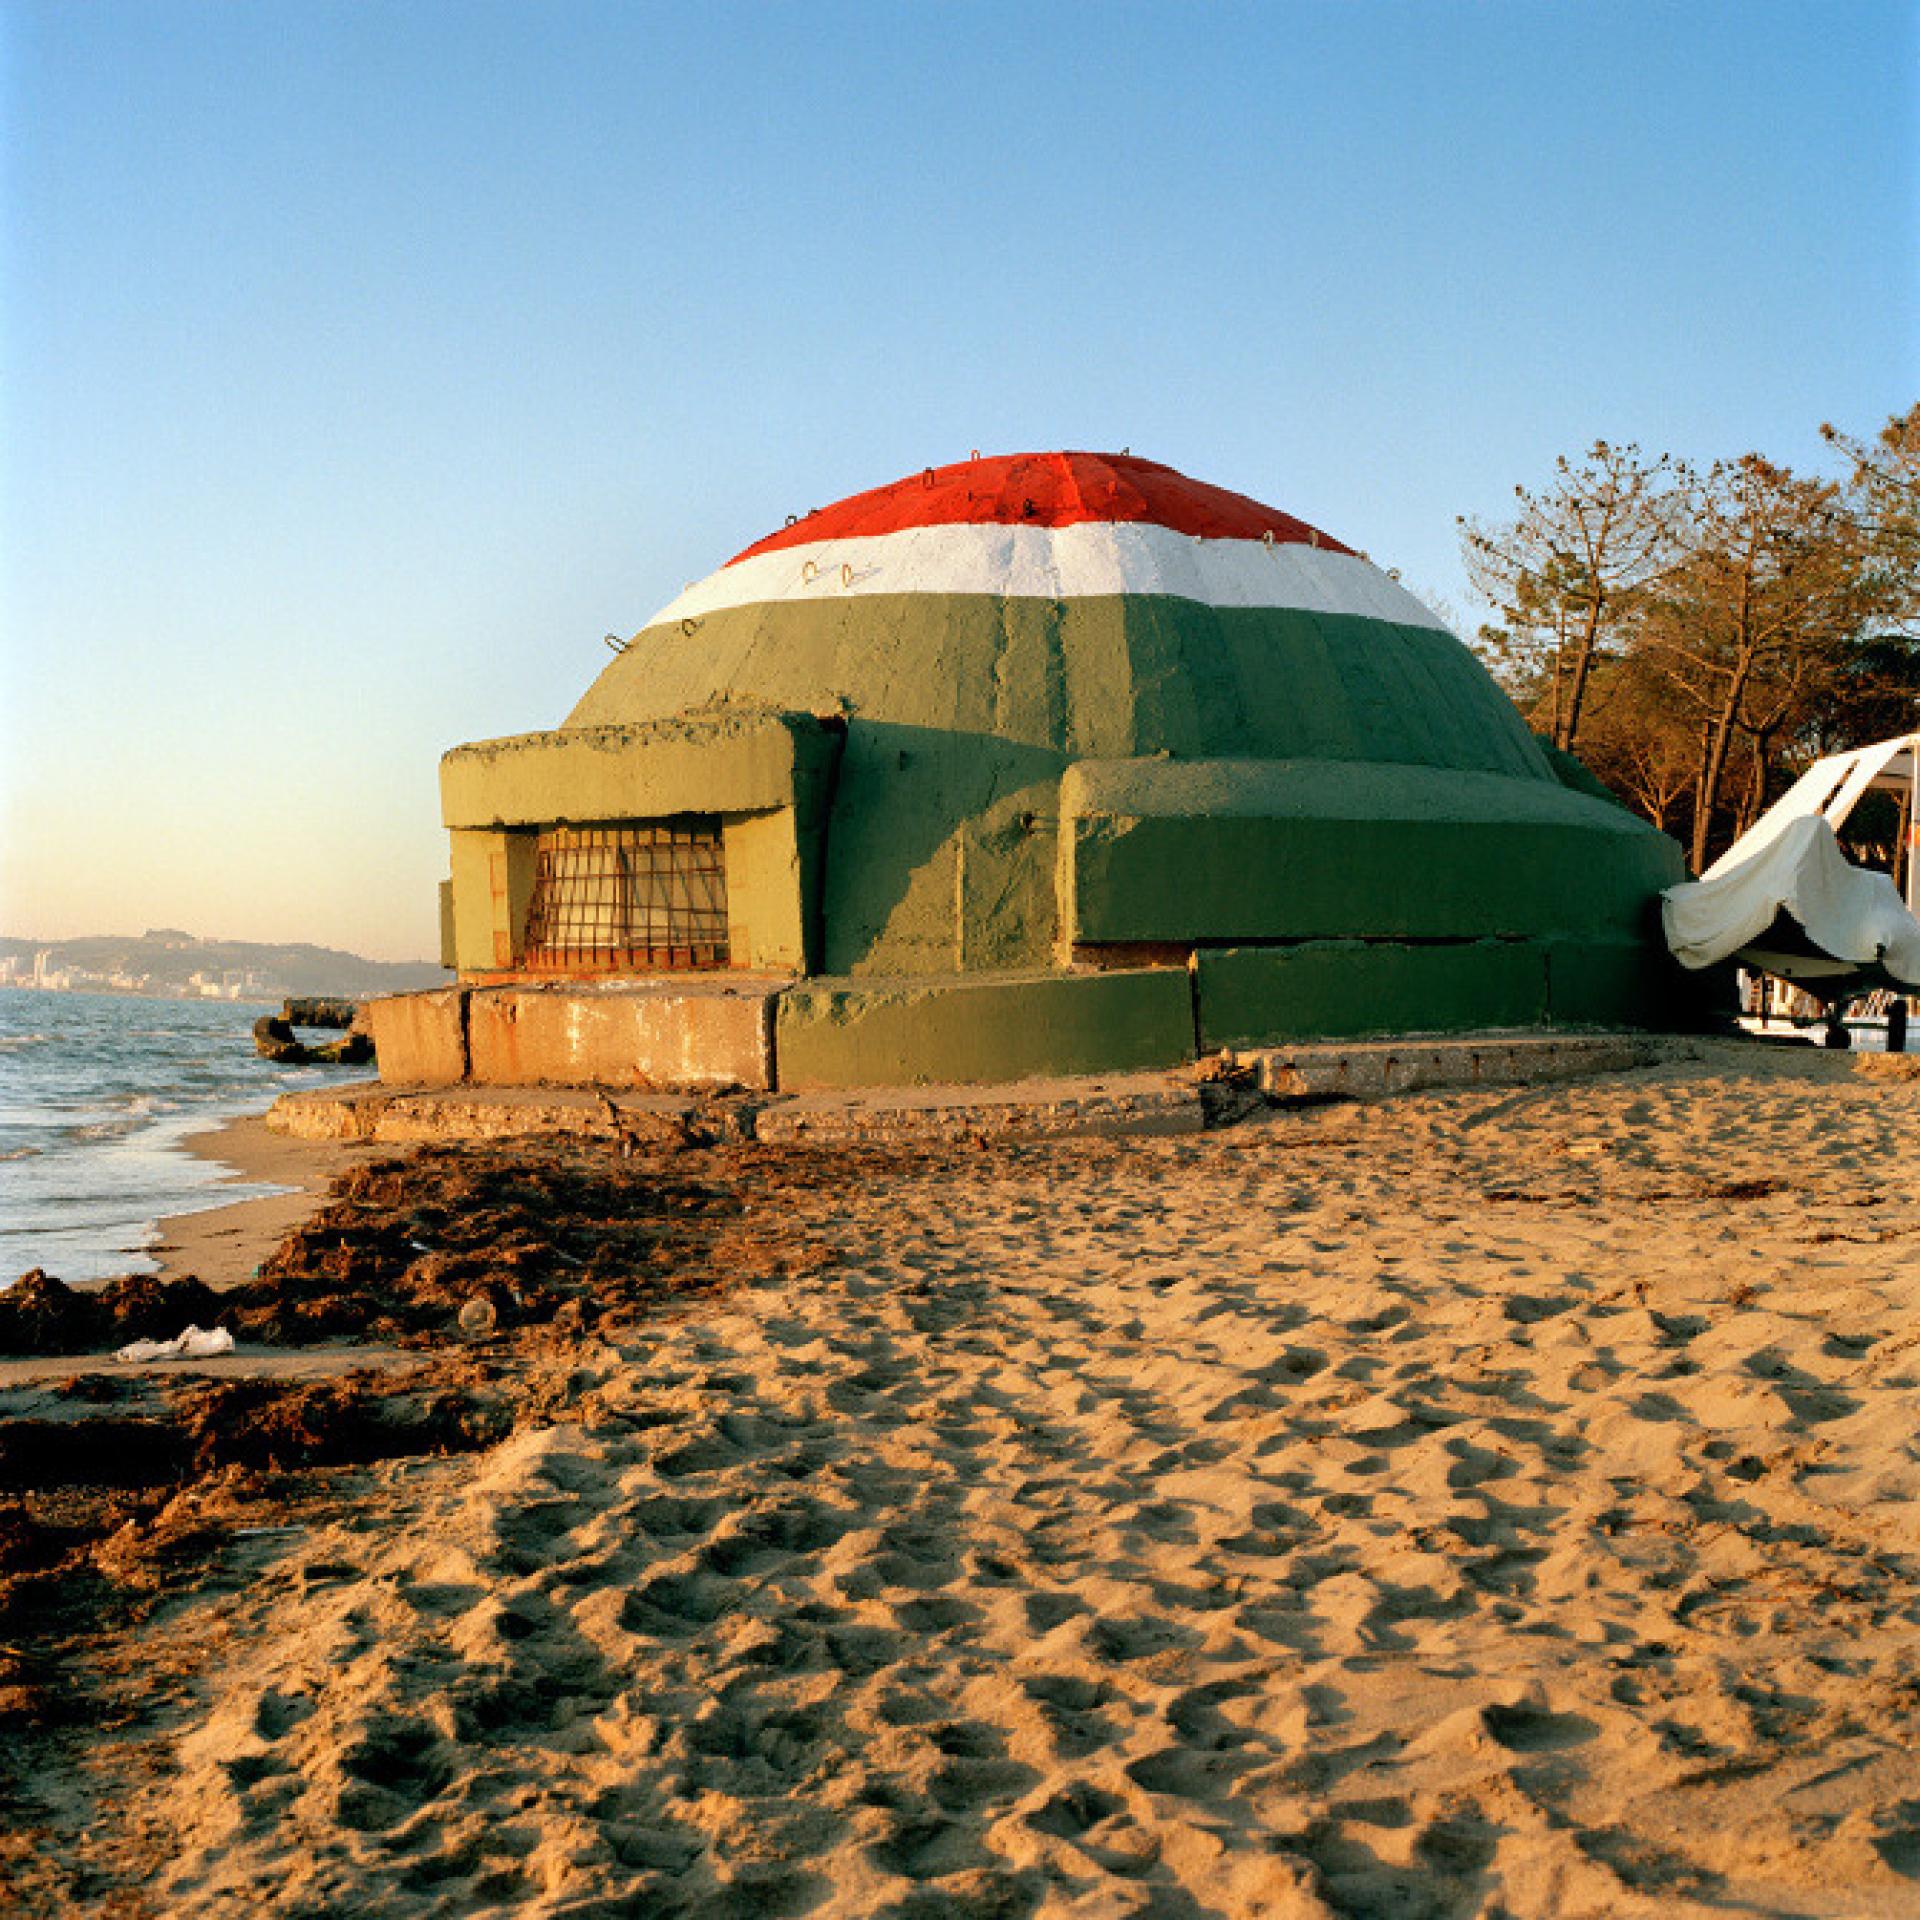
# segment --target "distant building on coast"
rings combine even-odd
[[[274,944],[202,938],[164,927],[136,935],[94,935],[43,943],[0,935],[0,987],[231,1001],[258,1001],[332,994],[358,999],[429,984],[445,976],[430,964],[379,962],[337,950],[300,943]]]
[[[388,1078],[822,1085],[1001,1078],[1159,1066],[1215,1050],[1322,1035],[1660,1022],[1673,977],[1657,927],[1658,893],[1684,874],[1678,848],[1535,738],[1468,649],[1385,570],[1296,518],[1128,454],[1053,453],[966,460],[796,518],[684,592],[622,647],[558,729],[458,747],[441,764],[452,873],[442,893],[443,955],[460,987],[388,1008],[380,1055]]]

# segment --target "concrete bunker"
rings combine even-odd
[[[442,894],[443,957],[460,984],[384,1015],[382,1075],[397,1082],[524,1078],[643,1085],[821,1086],[992,1079],[1173,1065],[1202,1051],[1350,1035],[1664,1022],[1675,978],[1657,929],[1658,894],[1683,874],[1678,848],[1537,741],[1467,649],[1391,577],[1352,549],[1288,515],[1134,457],[1059,452],[970,461],[917,474],[794,521],[690,588],[623,646],[558,729],[454,748],[440,769],[452,872]]]

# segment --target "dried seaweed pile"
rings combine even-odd
[[[623,1157],[607,1149],[562,1142],[519,1142],[488,1147],[436,1147],[355,1168],[336,1182],[330,1202],[288,1237],[249,1283],[217,1294],[196,1279],[126,1278],[83,1292],[35,1269],[0,1296],[0,1354],[60,1354],[104,1351],[140,1337],[170,1337],[189,1324],[227,1326],[240,1341],[285,1346],[342,1338],[429,1344],[475,1301],[486,1303],[485,1324],[508,1328],[565,1319],[572,1326],[657,1305],[666,1296],[709,1293],[735,1271],[735,1260],[715,1263],[715,1239],[742,1214],[737,1164],[718,1172],[715,1157],[668,1153]]]

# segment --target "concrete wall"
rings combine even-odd
[[[391,1084],[438,1086],[457,1084],[468,1076],[467,1019],[468,994],[462,988],[445,988],[379,998],[368,1002],[365,1016],[382,1079]]]
[[[1730,969],[1690,973],[1675,961],[1656,932],[1640,939],[1558,939],[1547,942],[1549,1020],[1556,1025],[1680,1030],[1696,1027],[1719,1012],[1733,1012]]]
[[[452,926],[455,964],[462,973],[512,969],[520,954],[535,872],[536,836],[529,831],[456,829],[450,835]]]
[[[1645,932],[1649,902],[1685,872],[1676,844],[1624,811],[1561,786],[1449,769],[1318,762],[1129,762],[1079,764],[1062,781],[1062,890],[1075,942],[1233,941],[1359,938],[1453,939],[1581,933],[1631,939]]]
[[[725,815],[721,824],[726,872],[730,952],[742,966],[805,972],[809,947],[801,852],[794,808],[784,807],[768,812]]]
[[[930,1082],[979,1083],[1058,1075],[1126,1071],[1173,1065],[1194,1056],[1191,987],[1184,969],[1124,973],[877,983],[805,983],[782,994],[776,1014],[776,1044],[782,1090]]]
[[[561,987],[475,989],[468,995],[467,1024],[471,1077],[478,1083],[496,1085],[600,1085],[612,1087],[764,1090],[773,1086],[772,995],[768,989],[731,991],[708,986],[685,989],[663,986],[599,992]]]
[[[489,906],[462,837],[701,811],[724,821],[734,963],[892,984],[921,977],[1017,974],[1070,962],[1077,947],[1162,958],[1168,942],[1221,948],[1275,941],[1567,939],[1569,957],[1598,942],[1643,942],[1650,899],[1683,873],[1677,847],[1602,797],[1541,748],[1465,647],[1441,630],[1294,610],[1218,608],[1151,594],[1052,601],[975,596],[864,594],[734,609],[647,630],[608,666],[561,730],[456,749],[443,764],[443,802],[455,842],[454,949],[469,976],[497,969],[517,936],[513,884]],[[1612,1007],[1627,995],[1620,969],[1568,957],[1562,1000]]]
[[[1203,1050],[1252,1047],[1286,1040],[1539,1026],[1548,1016],[1548,955],[1543,942],[1487,941],[1416,945],[1390,942],[1318,941],[1283,948],[1201,948],[1196,957],[1200,1039]]]
[[[795,1091],[937,1082],[975,1084],[1168,1067],[1221,1047],[1244,1049],[1309,1040],[1518,1028],[1670,1025],[1689,1002],[1664,975],[1672,965],[1641,942],[1568,940],[1314,941],[1276,947],[1199,947],[1191,967],[913,981],[740,981],[731,976],[667,977],[609,985],[446,989],[379,1000],[368,1009],[383,1081],[398,1086],[457,1083]]]
[[[1268,948],[1199,948],[1195,958],[1199,1029],[1203,1050],[1305,1040],[1547,1026],[1662,1030],[1691,1025],[1704,1011],[1703,996],[1661,946],[1635,939],[1564,938],[1430,942],[1312,941]]]

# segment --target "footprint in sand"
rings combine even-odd
[[[1598,1730],[1592,1721],[1578,1714],[1559,1714],[1542,1707],[1526,1704],[1489,1706],[1481,1710],[1480,1719],[1488,1735],[1502,1747],[1517,1753],[1533,1753],[1577,1746],[1594,1738]]]
[[[738,1591],[734,1583],[703,1572],[661,1573],[627,1596],[619,1610],[619,1623],[628,1630],[650,1636],[685,1637],[716,1621],[731,1608]]]
[[[1040,1807],[1025,1815],[1026,1823],[1036,1830],[1056,1838],[1076,1840],[1104,1821],[1124,1812],[1126,1803],[1115,1795],[1083,1781],[1075,1781],[1057,1791]]]
[[[371,1722],[338,1754],[338,1765],[348,1779],[336,1798],[336,1816],[342,1825],[358,1831],[380,1831],[398,1824],[444,1788],[453,1774],[447,1751],[435,1730],[424,1722],[382,1717]]]

